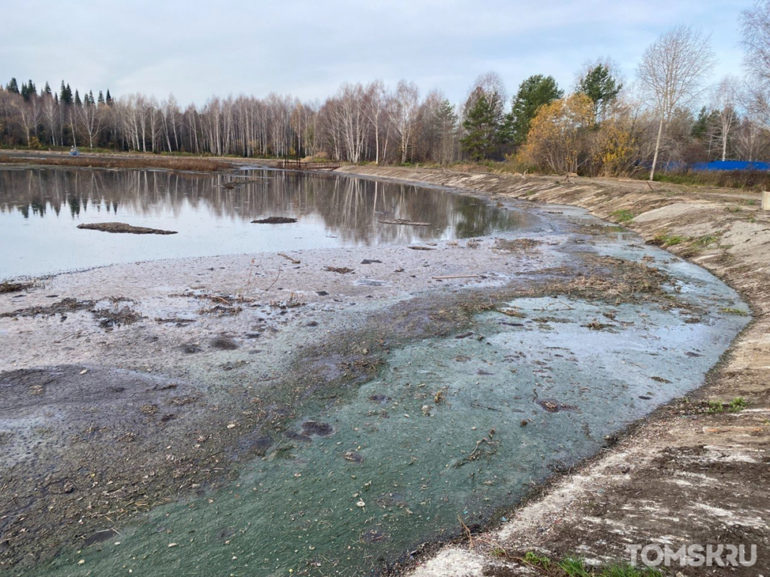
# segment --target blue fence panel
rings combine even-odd
[[[694,171],[732,171],[737,170],[741,171],[752,170],[766,171],[770,170],[770,163],[755,161],[716,161],[712,162],[694,163],[690,168]]]

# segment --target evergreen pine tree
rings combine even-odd
[[[22,84],[21,90],[21,94],[25,101],[28,102],[32,96],[36,96],[36,88],[31,79],[26,83]]]
[[[98,94],[98,104],[102,105],[105,104],[105,99],[103,94],[101,90],[100,90]]]
[[[14,78],[12,78],[9,83],[6,87],[6,90],[9,92],[19,94],[19,90],[17,80]]]
[[[692,126],[691,132],[691,136],[699,140],[704,140],[709,132],[710,129],[719,124],[719,112],[715,110],[710,110],[704,106],[700,111],[698,116]]]
[[[74,102],[76,106],[82,106],[82,102],[79,95],[78,91],[76,88],[75,94],[75,98]]]
[[[491,157],[499,145],[498,133],[500,126],[500,121],[497,108],[496,94],[487,95],[481,88],[477,88],[469,100],[463,124],[466,134],[460,141],[463,149],[472,159],[476,161]]]
[[[523,81],[512,104],[512,109],[505,119],[502,131],[502,137],[505,142],[521,145],[526,141],[531,122],[536,115],[539,108],[563,97],[564,92],[560,90],[554,78],[550,76],[534,75]]]
[[[51,95],[52,93],[52,91],[48,82],[46,82],[45,85],[44,90],[44,94]]]
[[[438,109],[436,116],[438,127],[442,135],[451,134],[456,129],[458,117],[451,102],[447,99],[444,99]]]
[[[603,119],[607,106],[615,100],[620,92],[623,86],[617,83],[616,79],[612,76],[608,67],[601,64],[589,69],[585,77],[581,79],[578,85],[577,92],[586,94],[594,103],[594,111],[598,122]]]
[[[72,104],[72,92],[69,84],[65,85],[64,81],[62,81],[60,95],[60,102],[64,104],[68,105]]]
[[[106,97],[106,104],[109,106],[111,106],[113,102],[113,100],[110,94],[109,88],[108,90],[107,88]]]

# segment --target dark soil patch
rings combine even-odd
[[[111,536],[111,527],[117,526],[134,513],[148,510],[184,484],[208,482],[216,461],[206,449],[219,453],[215,436],[226,427],[206,411],[200,401],[188,402],[196,391],[187,383],[130,371],[69,365],[20,370],[0,374],[0,421],[13,424],[0,454],[0,510],[4,511],[0,523],[0,570],[12,568],[15,573],[24,574],[26,569],[55,555],[61,547],[79,547],[95,544]],[[193,449],[188,430],[209,427],[204,438],[212,438],[200,449]],[[168,405],[174,405],[173,417],[157,409]],[[108,489],[110,498],[103,498]]]
[[[69,313],[92,309],[95,305],[95,301],[89,300],[80,300],[73,298],[65,298],[48,306],[38,306],[25,308],[10,312],[0,314],[0,318],[36,317],[37,316],[49,317],[57,315],[65,315]]]
[[[109,222],[105,223],[81,224],[77,226],[78,229],[91,230],[97,230],[112,233],[122,233],[143,235],[147,234],[164,235],[170,235],[177,234],[177,232],[143,227],[139,227],[117,222]]]
[[[286,438],[294,441],[298,441],[306,443],[312,443],[312,438],[308,435],[304,434],[293,431],[287,431],[285,434]]]
[[[239,346],[235,340],[231,338],[227,337],[219,337],[211,341],[211,346],[216,349],[223,350],[235,350],[239,348]]]
[[[673,306],[684,307],[682,302],[671,298],[666,288],[675,284],[667,274],[645,264],[607,256],[585,255],[584,260],[584,267],[575,275],[573,279],[549,292],[614,304],[629,303],[657,302],[669,307]],[[553,272],[561,275],[567,272],[562,269],[554,269]],[[590,328],[602,329],[606,327],[595,326]],[[689,309],[695,308],[689,304]]]
[[[238,455],[243,454],[256,454],[263,457],[274,444],[273,439],[269,436],[262,434],[258,429],[241,437],[238,441],[236,447],[236,451]]]
[[[338,273],[339,274],[346,274],[353,273],[354,269],[349,268],[345,267],[334,267],[328,266],[324,268],[325,271]]]
[[[180,298],[192,298],[200,300],[206,300],[212,303],[213,306],[203,308],[198,311],[200,315],[209,314],[219,316],[233,316],[242,312],[242,307],[237,304],[252,302],[251,299],[224,294],[217,294],[195,293],[190,291],[180,294],[172,294],[171,297]]]
[[[334,430],[332,426],[326,423],[321,423],[313,421],[308,421],[302,424],[302,429],[306,435],[312,435],[324,437],[328,436],[333,434]]]
[[[115,529],[110,528],[102,531],[98,531],[87,537],[83,539],[82,546],[87,547],[103,542],[119,534]]]
[[[28,289],[34,284],[30,282],[22,283],[6,282],[2,282],[0,285],[0,294],[4,294],[16,292],[20,292]]]
[[[94,316],[98,321],[101,328],[107,329],[133,324],[144,318],[139,314],[128,307],[123,307],[117,310],[102,309],[92,310]]]
[[[35,306],[0,314],[0,318],[40,317],[47,317],[61,315],[62,321],[66,320],[68,314],[86,310],[90,311],[101,328],[108,329],[118,326],[129,325],[140,321],[143,317],[127,305],[121,304],[134,302],[127,299],[113,298],[109,300],[116,305],[114,309],[106,308],[94,309],[98,301],[90,300],[80,300],[73,298],[66,298],[47,306]]]
[[[540,241],[528,238],[523,238],[519,239],[510,240],[506,239],[497,239],[495,243],[494,249],[511,252],[520,251],[527,251],[533,249],[544,243]]]

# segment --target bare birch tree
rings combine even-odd
[[[767,88],[770,83],[770,0],[758,0],[752,9],[745,10],[742,15],[743,44],[746,50],[745,60],[744,61],[746,68],[753,77]]]
[[[94,140],[98,135],[101,129],[102,116],[99,109],[96,104],[92,104],[87,100],[81,107],[77,107],[77,121],[83,132],[87,135],[89,143],[89,148],[94,149]]]
[[[14,103],[19,113],[21,121],[20,124],[25,133],[27,147],[30,145],[31,131],[35,130],[40,119],[39,114],[40,109],[36,106],[26,103],[22,99]],[[36,100],[36,96],[31,97]]]
[[[703,79],[716,62],[710,46],[710,38],[690,27],[679,26],[663,35],[645,51],[642,61],[638,69],[638,78],[643,89],[653,99],[659,119],[658,132],[649,180],[653,181],[665,124],[677,108],[688,106],[703,93]]]
[[[361,159],[363,151],[367,126],[365,115],[363,111],[364,90],[360,84],[353,85],[345,84],[341,88],[338,94],[337,121],[340,125],[345,144],[346,158],[353,163],[358,163]]]
[[[394,99],[395,103],[394,128],[400,137],[401,143],[401,163],[406,163],[408,157],[416,122],[419,103],[419,91],[416,85],[402,80],[397,86]]]
[[[747,85],[743,94],[745,107],[751,118],[766,131],[770,129],[770,0],[758,0],[752,9],[745,10],[742,14],[743,45],[746,50],[744,65],[750,76],[750,81]],[[747,148],[749,142],[754,143],[759,138],[744,126],[741,132],[741,139]]]
[[[56,135],[59,131],[58,127],[59,121],[59,108],[51,94],[45,94],[43,97],[43,113],[46,125],[48,127],[51,139],[51,145],[55,147],[57,143],[56,139]]]
[[[381,133],[383,125],[383,120],[387,106],[387,97],[383,81],[379,80],[370,84],[365,90],[365,96],[366,100],[363,110],[369,122],[374,135],[375,164],[380,164],[380,149]]]
[[[733,76],[726,76],[716,87],[712,98],[713,102],[713,106],[716,112],[719,123],[719,141],[722,147],[721,160],[725,161],[727,157],[728,143],[733,130],[739,122],[739,118],[737,110],[737,105],[739,100],[738,89],[738,80]]]

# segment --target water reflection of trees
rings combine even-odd
[[[516,215],[495,209],[478,200],[405,184],[385,183],[334,175],[312,176],[272,171],[250,171],[235,176],[231,174],[201,175],[144,170],[130,171],[51,169],[0,170],[0,213],[18,212],[25,218],[55,218],[65,214],[74,219],[89,211],[105,212],[113,218],[126,215],[179,217],[186,208],[199,212],[206,212],[216,219],[249,220],[268,215],[291,216],[322,222],[328,233],[354,244],[404,243],[422,239],[478,236],[516,225]],[[432,223],[429,228],[381,224],[379,220],[402,219]],[[226,183],[244,183],[229,189]]]

